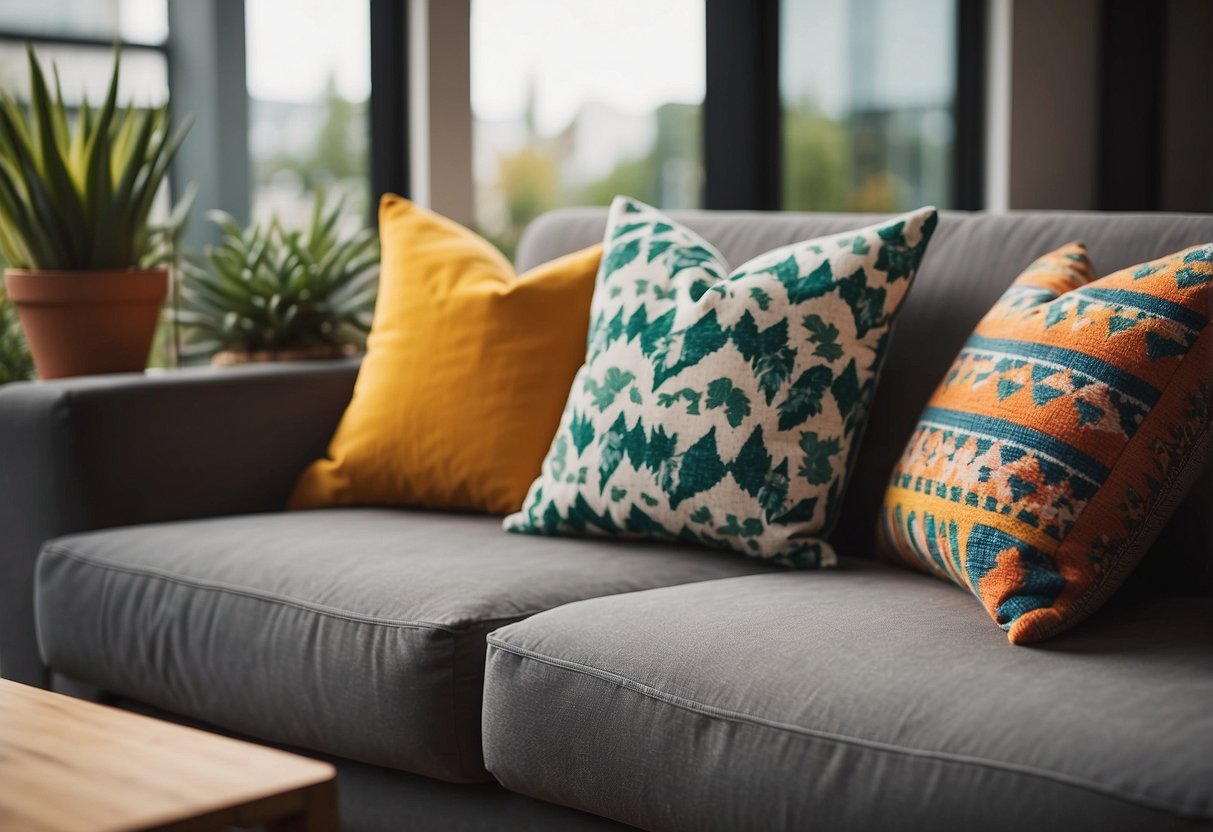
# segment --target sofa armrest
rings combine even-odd
[[[193,369],[146,375],[117,375],[9,385],[0,389],[0,676],[42,686],[47,680],[36,646],[33,612],[33,567],[42,542],[64,534],[108,527],[282,509],[297,476],[310,461],[322,455],[350,397],[358,366],[357,360],[252,366],[227,370]]]

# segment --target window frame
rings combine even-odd
[[[703,209],[782,210],[782,117],[779,84],[779,0],[704,0],[706,32],[705,96],[703,106]],[[370,215],[373,220],[379,195],[388,191],[410,195],[409,5],[419,0],[369,0],[371,90],[369,102]],[[954,101],[954,138],[951,207],[970,211],[984,207],[987,0],[956,0],[956,91]],[[165,56],[171,103],[175,90],[171,36],[158,43],[0,28],[0,40],[96,48],[119,46],[124,50],[152,50]]]

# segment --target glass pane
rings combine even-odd
[[[665,208],[698,206],[702,179],[700,111],[704,94],[704,0],[578,0],[473,0],[471,24],[471,72],[477,222],[481,230],[511,256],[523,227],[539,213],[561,205],[605,204],[619,192]]]
[[[301,227],[308,221],[315,191],[322,187],[330,201],[342,196],[351,225],[364,226],[368,215],[369,184],[368,149],[368,103],[370,88],[369,0],[246,0],[247,75],[250,100],[250,149],[253,177],[252,214],[261,221],[276,214],[287,227]]]
[[[118,38],[125,41],[158,45],[164,41],[168,32],[166,0],[5,0],[0,16],[0,29],[34,35],[88,37],[108,40]]]
[[[945,208],[950,202],[954,129],[956,0],[781,0],[781,92],[783,111],[784,208],[791,210],[894,211],[929,203]]]
[[[58,72],[65,101],[70,105],[77,105],[85,95],[91,104],[98,105],[105,99],[113,67],[113,50],[107,47],[76,46],[36,43],[35,49],[49,81],[54,69]],[[150,49],[126,48],[122,54],[119,82],[119,102],[131,102],[141,106],[157,106],[165,103],[169,97],[167,61],[163,52]],[[25,43],[13,40],[0,40],[0,89],[10,92],[22,100],[27,97],[30,83]]]

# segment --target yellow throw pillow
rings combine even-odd
[[[584,356],[590,304],[601,253],[601,244],[553,261],[519,276],[493,245],[469,230],[397,196],[386,194],[379,205],[382,258],[379,294],[367,351],[350,401],[326,456],[305,469],[289,502],[292,509],[361,505],[396,505],[509,513],[518,509],[539,468],[558,425],[569,388]]]

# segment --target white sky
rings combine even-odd
[[[489,119],[512,118],[522,113],[534,78],[539,129],[550,133],[565,126],[583,103],[600,100],[626,112],[647,113],[666,101],[701,102],[704,94],[704,0],[473,0],[471,41],[472,101],[476,117]],[[339,92],[350,100],[364,100],[369,92],[369,16],[367,0],[246,0],[248,87],[255,98],[291,101],[314,101],[321,93],[330,72],[335,72]]]
[[[802,0],[782,4],[780,53],[782,94],[787,103],[798,104],[807,97],[823,108],[828,115],[841,118],[853,107],[881,107],[946,106],[954,90],[955,0],[867,0],[862,4],[849,0]],[[852,37],[854,31],[864,34],[859,40]]]
[[[478,119],[514,118],[524,111],[533,78],[535,82],[537,121],[541,132],[550,133],[566,126],[583,103],[600,100],[626,112],[648,113],[664,102],[701,103],[704,93],[704,0],[472,0],[472,105]]]
[[[167,14],[167,7],[164,0],[121,0],[119,11],[119,28],[123,37],[136,42],[159,43],[166,38],[168,29]]]
[[[370,90],[369,51],[369,8],[367,0],[246,0],[247,85],[251,96],[259,99],[301,102],[313,101],[320,97],[330,74],[335,73],[338,92],[348,100],[359,101],[367,99]]]

